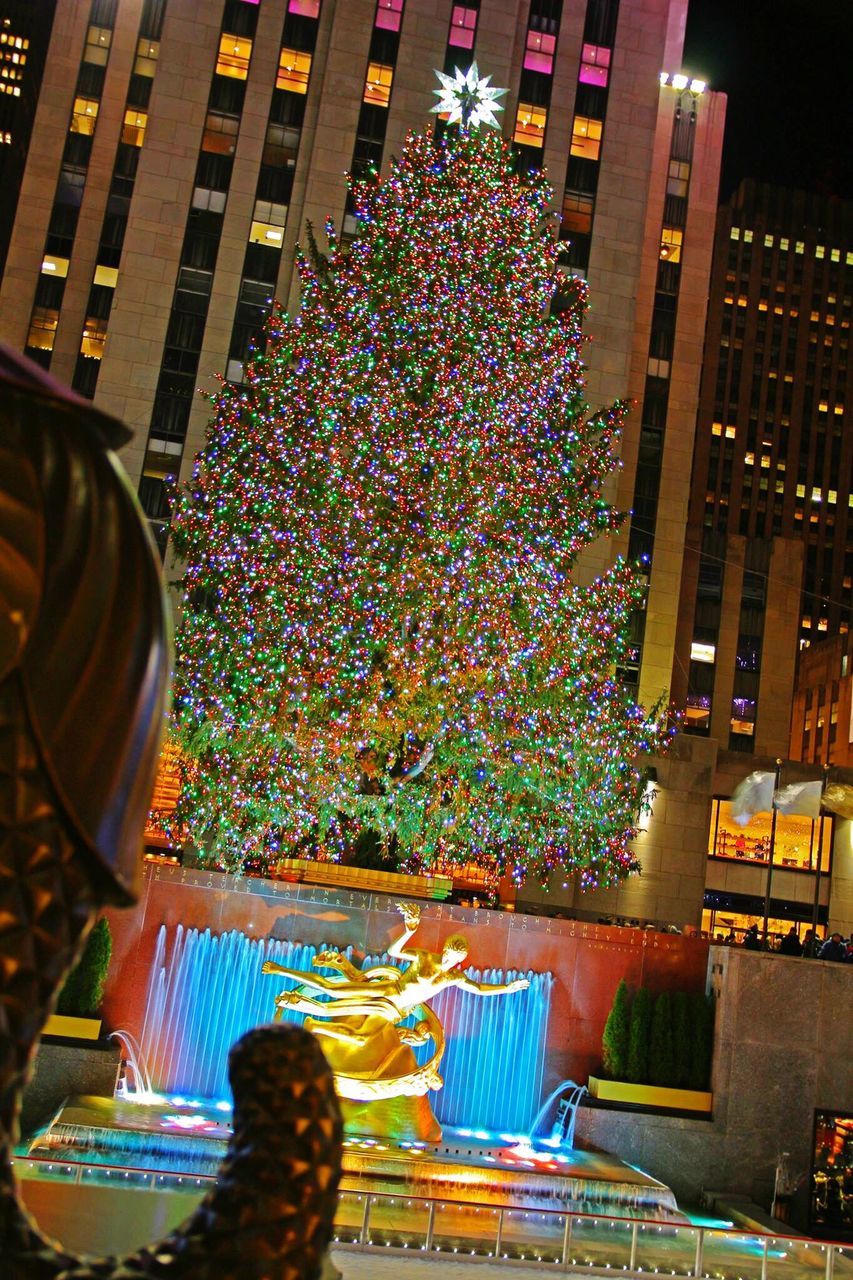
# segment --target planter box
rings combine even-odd
[[[426,899],[443,900],[449,897],[453,887],[453,879],[445,876],[413,875],[364,869],[335,863],[293,858],[283,858],[276,864],[276,873],[280,878],[298,882],[326,885],[363,891],[391,894],[406,898],[417,897]]]
[[[96,1041],[100,1038],[101,1024],[101,1019],[87,1018],[67,1015],[51,1014],[41,1034],[46,1035],[89,1041]]]
[[[590,1095],[603,1101],[681,1111],[691,1111],[707,1114],[711,1113],[713,1105],[713,1094],[709,1092],[670,1088],[600,1079],[590,1075],[588,1085]]]

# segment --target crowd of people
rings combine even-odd
[[[732,928],[727,936],[717,935],[714,941],[727,945],[738,945],[753,951],[770,950],[780,954],[796,957],[813,958],[853,964],[853,938],[845,940],[839,931],[832,931],[824,941],[810,927],[801,940],[796,926],[792,925],[787,934],[781,937],[777,945],[771,945],[769,937],[766,944],[757,923],[753,923],[746,931],[740,942]]]

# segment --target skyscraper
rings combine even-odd
[[[559,237],[561,270],[589,279],[588,399],[593,409],[622,397],[632,401],[613,501],[631,515],[613,539],[600,538],[577,572],[591,578],[620,552],[642,561],[648,580],[646,606],[636,614],[632,653],[621,673],[647,705],[669,695],[710,270],[725,104],[681,64],[688,0],[524,0],[207,0],[59,0],[0,300],[0,335],[125,421],[135,433],[123,456],[161,549],[168,540],[170,480],[187,475],[203,441],[209,406],[195,391],[215,388],[217,372],[238,384],[272,298],[299,306],[293,253],[310,221],[319,240],[330,215],[345,238],[357,231],[344,175],[385,169],[410,129],[444,128],[431,114],[438,70],[472,65],[506,90],[501,127],[518,148],[519,164],[546,168],[553,188],[553,234]],[[645,832],[641,856],[649,869],[631,890],[631,911],[652,918],[699,918],[707,850],[707,794],[689,795],[695,772],[708,772],[704,758],[676,770],[662,829]],[[682,834],[677,873],[663,871],[676,821]]]
[[[849,631],[853,574],[853,418],[846,385],[853,282],[852,203],[744,182],[718,216],[673,689],[676,702],[686,707],[688,729],[715,738],[724,749],[787,756],[797,653],[817,638]]]
[[[16,210],[18,191],[25,166],[56,0],[43,0],[37,5],[28,0],[4,0],[0,7],[0,187],[4,195],[0,203],[0,275],[3,269]]]
[[[684,481],[691,454],[725,103],[680,67],[687,0],[593,0],[571,8],[556,0],[440,0],[261,0],[224,0],[199,6],[191,0],[59,0],[31,151],[0,299],[0,335],[124,419],[136,434],[124,457],[162,546],[168,533],[168,479],[184,472],[201,443],[207,411],[195,388],[213,385],[217,371],[238,382],[272,297],[298,306],[292,254],[309,220],[319,236],[329,215],[345,236],[356,232],[344,174],[384,166],[410,128],[424,128],[434,101],[435,68],[478,65],[507,91],[502,127],[517,143],[521,164],[548,167],[565,271],[588,275],[592,295],[589,398],[593,407],[626,394],[637,402],[623,445],[624,469],[616,501],[634,514],[618,538],[584,569],[594,573],[618,550],[645,558],[649,575],[648,607],[637,621],[636,648],[624,674],[649,701],[668,692],[686,509]]]

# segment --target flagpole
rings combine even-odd
[[[771,896],[772,875],[775,849],[775,839],[777,820],[777,810],[775,801],[776,793],[779,788],[782,759],[777,757],[776,762],[775,779],[772,806],[770,840],[769,859],[765,894],[762,939],[763,950],[768,950],[768,926]]]
[[[822,851],[825,817],[822,805],[822,798],[827,784],[829,769],[829,765],[824,763],[821,793],[821,804],[818,827],[818,848],[815,879],[815,886],[811,926],[812,930],[812,950],[814,955],[817,936],[821,874]]]

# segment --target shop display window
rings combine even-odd
[[[809,1230],[817,1234],[841,1240],[853,1239],[853,1113],[817,1110],[815,1116],[813,1153],[810,1183]]]
[[[738,913],[729,909],[706,909],[702,912],[701,931],[712,943],[736,946],[742,945],[747,931],[753,924],[758,925],[759,935],[763,930],[763,914]],[[779,950],[782,941],[793,925],[796,929],[800,943],[806,942],[811,925],[811,911],[804,905],[803,911],[809,915],[807,919],[795,919],[770,916],[768,920],[769,949],[773,951]],[[825,939],[826,933],[825,925],[819,924],[816,931],[818,947]]]
[[[772,838],[774,867],[798,870],[815,871],[820,847],[820,872],[828,874],[831,864],[833,821],[829,816],[817,820],[794,814],[777,814],[775,834],[772,829],[772,815],[768,812],[757,813],[745,827],[734,821],[729,800],[713,800],[709,838],[708,857],[732,859],[765,864],[769,862]]]

